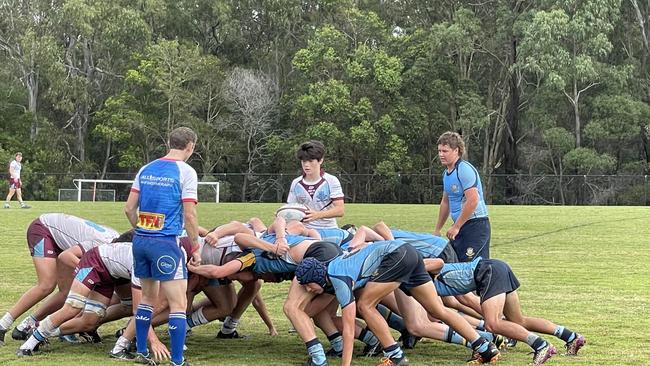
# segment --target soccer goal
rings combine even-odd
[[[106,187],[117,185],[130,185],[134,182],[131,180],[115,180],[93,179],[74,179],[73,181],[76,188],[76,200],[79,201],[86,200],[96,202],[101,196],[103,191],[113,191],[113,202],[115,199],[115,189],[106,189]],[[214,202],[219,204],[220,182],[198,182],[199,188],[199,201],[207,201],[213,198],[201,197],[204,190],[200,187],[212,188],[208,190],[210,196],[214,195]],[[61,200],[61,190],[59,190],[59,199]]]

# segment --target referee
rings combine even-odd
[[[186,331],[186,321],[187,255],[191,255],[191,262],[196,265],[200,264],[200,253],[197,249],[198,224],[196,211],[198,182],[196,171],[185,162],[193,153],[197,139],[196,132],[186,127],[175,128],[170,134],[168,142],[169,148],[168,154],[142,167],[136,176],[125,207],[125,213],[135,230],[133,242],[134,275],[141,279],[142,297],[135,316],[137,347],[136,362],[156,365],[147,348],[147,338],[153,314],[153,309],[160,289],[169,303],[169,327],[171,358],[171,365],[185,365],[183,354]],[[185,253],[179,244],[178,238],[184,227],[192,244],[192,253]]]

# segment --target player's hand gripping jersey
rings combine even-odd
[[[182,161],[162,159],[158,159],[142,167],[136,176],[131,190],[139,193],[139,213],[136,233],[145,236],[177,236],[181,234],[183,226],[183,202],[197,202],[197,187],[198,181],[196,173],[188,164]]]

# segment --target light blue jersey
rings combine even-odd
[[[384,257],[407,243],[401,240],[393,240],[391,241],[379,241],[365,247],[357,252],[349,253],[335,259],[328,265],[328,276],[331,282],[337,298],[342,308],[354,302],[354,298],[353,291],[364,286],[370,279],[380,265]]]
[[[445,263],[442,269],[434,281],[435,286],[439,296],[451,296],[464,294],[477,290],[474,273],[476,268],[482,259],[481,257],[478,257],[471,262],[453,263]]]
[[[347,246],[344,246],[344,243],[346,243],[352,238],[352,234],[345,230],[338,228],[317,228],[315,229],[321,237],[321,241],[324,241],[336,244],[338,246],[344,248],[342,249],[347,249]]]
[[[293,247],[297,245],[306,240],[316,240],[316,239],[308,237],[297,235],[285,234],[285,238],[289,247]],[[261,237],[261,239],[269,243],[274,244],[276,240],[276,233],[271,233],[265,232]]]
[[[472,214],[469,219],[487,217],[488,213],[484,200],[481,181],[477,170],[467,161],[459,159],[455,165],[453,172],[443,171],[443,180],[444,190],[448,196],[451,219],[455,222],[460,215],[466,200],[465,191],[471,188],[476,187],[478,191],[479,199],[478,205]]]
[[[139,192],[138,219],[136,233],[143,236],[177,236],[181,234],[183,227],[183,202],[197,202],[197,176],[195,170],[183,161],[164,159],[158,159],[142,167],[136,176],[131,191]]]

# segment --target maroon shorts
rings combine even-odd
[[[9,178],[9,188],[12,189],[19,189],[23,186],[22,185],[21,179],[19,179]]]
[[[31,256],[33,257],[52,258],[57,258],[62,251],[56,244],[55,240],[53,238],[49,229],[43,225],[39,219],[35,219],[28,228],[27,233],[27,241]]]
[[[87,288],[100,294],[110,299],[112,296],[115,286],[125,283],[127,281],[119,281],[112,277],[101,259],[98,248],[95,247],[84,254],[81,258],[79,263],[75,269],[75,280],[76,280],[84,284]]]

